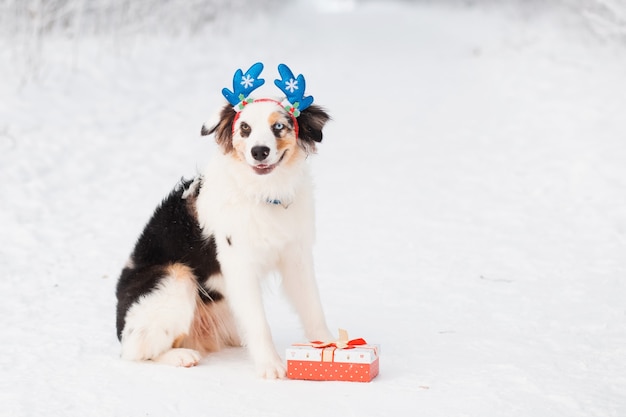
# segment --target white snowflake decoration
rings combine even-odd
[[[285,83],[285,88],[291,92],[292,93],[296,90],[298,89],[298,81],[291,78],[290,80]]]
[[[244,88],[245,89],[252,87],[254,82],[254,78],[252,78],[248,73],[246,76],[242,76],[242,79],[241,84]]]

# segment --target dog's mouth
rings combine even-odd
[[[273,171],[277,164],[270,164],[272,165],[264,164],[260,164],[252,167],[255,172],[260,175],[264,175],[268,174]]]
[[[278,161],[274,164],[263,164],[263,163],[252,166],[253,170],[259,175],[265,175],[270,173],[281,163],[284,158],[286,153],[287,153],[287,149],[281,156]]]

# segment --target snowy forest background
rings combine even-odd
[[[0,31],[4,37],[10,37],[27,43],[36,42],[43,36],[52,33],[61,34],[69,38],[87,35],[117,35],[147,31],[154,32],[176,33],[193,32],[204,26],[215,22],[220,17],[234,12],[252,14],[285,4],[290,0],[105,0],[0,0]],[[602,36],[626,38],[626,3],[621,0],[515,0],[508,3],[517,3],[529,9],[551,7],[560,7],[577,11],[593,30]],[[308,2],[327,9],[344,9],[372,0],[312,0]],[[455,3],[469,6],[496,4],[505,2],[490,0],[398,0],[405,3]]]
[[[51,0],[0,0],[0,35],[35,67],[47,36],[52,35],[73,39],[97,35],[117,38],[144,33],[177,35],[194,33],[206,26],[219,24],[228,25],[229,17],[236,16],[235,22],[245,22],[246,16],[252,16],[260,12],[270,12],[289,1],[269,0]],[[574,12],[589,29],[602,38],[626,42],[626,3],[622,0],[515,0],[508,3],[524,8],[529,13],[548,8],[561,8]],[[299,0],[329,11],[349,9],[370,0]],[[404,3],[454,3],[471,7],[478,6],[501,5],[506,2],[490,0],[399,0]]]

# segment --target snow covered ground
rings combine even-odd
[[[216,26],[192,37],[158,38],[139,34],[123,39],[45,40],[34,82],[18,45],[0,45],[0,297],[0,416],[317,416],[321,415],[402,416],[625,416],[626,410],[626,53],[623,46],[593,38],[575,17],[565,12],[514,7],[470,7],[424,3],[343,3],[337,8],[311,8],[299,3],[280,12]],[[312,162],[317,188],[318,230],[316,269],[329,324],[382,345],[381,373],[371,384],[258,380],[242,348],[213,354],[192,370],[120,361],[114,323],[116,278],[152,209],[182,176],[193,176],[216,150],[211,139],[199,137],[200,124],[224,102],[219,90],[229,84],[234,70],[263,60],[267,80],[281,61],[306,76],[309,93],[333,115],[318,154]],[[281,297],[275,279],[268,280],[267,302],[278,351],[303,338],[297,320]],[[261,92],[276,94],[269,81]]]

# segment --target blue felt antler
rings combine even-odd
[[[306,86],[304,77],[301,74],[295,77],[289,67],[284,64],[279,64],[278,69],[281,79],[276,79],[274,82],[277,87],[285,94],[288,103],[284,103],[286,109],[292,113],[297,118],[302,111],[309,107],[313,102],[313,96],[304,96]]]
[[[257,62],[248,69],[245,74],[239,68],[235,73],[233,79],[233,91],[231,91],[226,88],[222,89],[222,93],[229,103],[233,105],[237,111],[241,110],[251,100],[247,98],[251,92],[264,84],[266,80],[259,78],[259,76],[263,69],[263,63]]]

